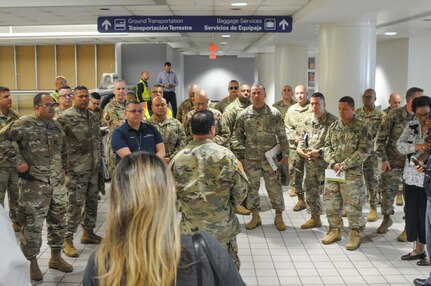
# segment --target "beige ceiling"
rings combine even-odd
[[[324,23],[336,23],[345,24],[371,22],[377,25],[378,40],[392,39],[382,34],[388,31],[398,31],[397,37],[406,37],[431,31],[431,0],[240,0],[249,4],[245,7],[233,9],[230,4],[237,1],[215,0],[77,0],[73,1],[45,0],[17,0],[15,1],[0,1],[0,45],[10,45],[112,43],[128,42],[137,43],[167,43],[186,54],[208,54],[208,44],[217,43],[222,54],[245,56],[252,56],[256,53],[272,51],[276,44],[287,44],[308,46],[310,50],[317,49],[319,24]],[[119,34],[97,34],[97,17],[102,16],[125,16],[128,15],[160,16],[165,15],[241,15],[293,15],[293,32],[287,34],[267,33],[233,33],[229,39],[221,38],[221,33],[141,33]]]

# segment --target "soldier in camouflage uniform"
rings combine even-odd
[[[304,197],[304,192],[302,187],[304,164],[304,159],[297,154],[296,150],[300,139],[299,135],[301,132],[300,127],[305,115],[311,112],[310,107],[307,88],[303,85],[298,85],[295,89],[295,95],[297,102],[288,109],[284,121],[286,128],[286,133],[289,144],[290,152],[289,167],[290,195],[295,197],[295,192],[298,196],[298,201],[292,210],[296,211],[300,211],[306,208]]]
[[[335,122],[330,126],[325,139],[324,157],[325,161],[329,164],[329,168],[333,170],[337,173],[345,172],[345,182],[337,182],[326,180],[324,198],[324,202],[329,224],[329,229],[327,234],[322,240],[322,244],[329,244],[341,240],[340,228],[342,227],[340,208],[342,203],[346,209],[350,227],[349,239],[346,245],[346,250],[355,250],[361,245],[360,233],[364,228],[366,222],[362,215],[362,208],[366,199],[366,193],[364,188],[362,164],[367,158],[371,149],[371,137],[365,124],[354,116],[354,102],[353,98],[346,96],[339,99],[339,111],[340,119]]]
[[[192,118],[191,125],[193,136],[193,140],[171,160],[170,166],[176,183],[179,210],[182,214],[180,228],[183,233],[192,233],[200,231],[206,231],[214,235],[230,254],[239,270],[240,265],[236,236],[240,231],[239,221],[233,211],[233,207],[240,204],[246,197],[247,179],[240,162],[231,151],[213,142],[213,138],[215,134],[214,119],[213,113],[207,110],[203,110],[195,113]]]
[[[280,111],[281,115],[284,121],[288,108],[289,108],[297,102],[292,98],[293,96],[293,90],[291,86],[289,85],[285,85],[281,93],[282,95],[282,100],[279,101],[273,104],[273,107]],[[282,185],[287,186],[289,185],[289,166],[287,165],[283,165],[281,169],[281,177]],[[296,191],[295,193],[292,187],[291,194],[295,196],[296,196]]]
[[[71,107],[71,105],[73,98],[73,94],[72,89],[68,86],[61,86],[58,90],[57,94],[57,98],[59,105],[56,109],[54,119],[57,119],[61,113],[62,113],[66,110]]]
[[[0,202],[4,207],[4,202],[6,191],[8,192],[9,206],[9,215],[13,223],[13,227],[16,233],[20,230],[20,223],[17,216],[19,207],[18,202],[19,195],[18,180],[18,174],[14,165],[7,161],[4,156],[0,156]],[[19,115],[12,108],[12,101],[10,91],[7,87],[0,86],[0,129],[1,129],[10,124],[19,118]]]
[[[88,107],[88,111],[89,110],[95,114],[99,119],[101,124],[101,126],[106,125],[103,121],[103,110],[100,108],[101,98],[100,94],[96,92],[92,92],[91,94],[90,92],[90,99]]]
[[[213,107],[222,113],[224,113],[226,107],[231,103],[237,99],[238,95],[239,85],[238,81],[234,80],[231,80],[228,85],[228,89],[229,95],[221,100]]]
[[[241,144],[240,144],[236,138],[235,134],[235,130],[234,130],[237,118],[242,110],[251,105],[250,96],[250,86],[247,84],[241,84],[239,89],[238,98],[226,107],[223,116],[223,120],[229,129],[230,133],[230,143],[229,145],[230,149],[240,161],[244,161],[245,147]]]
[[[111,146],[112,132],[118,127],[122,125],[125,121],[125,112],[126,96],[127,92],[126,83],[124,80],[114,80],[114,90],[113,90],[115,97],[104,108],[103,120],[107,124],[108,128],[108,135],[107,146]],[[116,166],[116,161],[115,154],[110,147],[107,160],[108,166],[108,171],[111,176]]]
[[[51,248],[51,258],[49,262],[49,267],[65,272],[73,272],[73,267],[61,258],[61,250],[63,246],[65,227],[64,220],[67,204],[66,192],[62,185],[64,181],[64,172],[66,165],[65,135],[59,123],[53,120],[55,113],[54,109],[57,105],[49,93],[40,93],[35,96],[34,101],[35,115],[24,116],[17,120],[5,131],[6,135],[1,138],[3,145],[6,151],[4,156],[15,165],[22,178],[20,182],[20,209],[25,217],[22,230],[21,248],[24,254],[30,261],[30,272],[32,280],[42,280],[43,276],[38,265],[36,257],[39,253],[42,242],[42,230],[45,217],[47,222],[48,244]],[[19,152],[13,147],[12,142],[18,142]]]
[[[285,129],[283,125],[283,121],[278,110],[265,104],[266,94],[264,86],[256,82],[251,88],[251,95],[252,105],[244,109],[237,118],[235,129],[235,134],[239,143],[245,146],[245,157],[244,162],[245,170],[250,181],[248,188],[247,203],[247,209],[251,210],[253,216],[251,221],[245,225],[247,229],[253,229],[262,224],[259,213],[260,205],[259,191],[260,183],[260,177],[264,178],[266,188],[271,202],[272,208],[276,210],[275,225],[278,230],[283,231],[287,228],[283,222],[282,213],[285,208],[281,185],[279,168],[274,171],[265,156],[265,153],[279,143],[281,151],[282,158],[278,163],[282,165],[287,163],[289,152]]]
[[[376,92],[372,89],[366,89],[362,96],[363,106],[359,108],[355,111],[355,117],[365,123],[368,127],[371,138],[370,146],[373,146],[378,129],[385,113],[377,109],[375,105],[376,97]],[[373,222],[377,220],[377,206],[378,202],[377,198],[378,188],[378,163],[379,159],[376,153],[371,149],[370,155],[363,165],[364,177],[368,192],[368,198],[370,205],[370,211],[367,217],[368,222]]]
[[[89,98],[88,89],[84,86],[77,86],[74,91],[74,99],[73,106],[64,112],[58,119],[66,135],[67,165],[66,186],[68,194],[68,208],[66,216],[66,230],[64,246],[64,251],[67,256],[72,257],[79,257],[77,249],[73,246],[73,236],[77,231],[77,227],[81,221],[83,229],[83,234],[81,238],[81,243],[86,244],[99,244],[102,238],[93,233],[95,227],[97,216],[98,194],[99,189],[98,185],[101,155],[100,122],[96,115],[88,110]]]
[[[223,121],[221,112],[208,106],[209,100],[207,93],[203,90],[199,90],[195,95],[194,100],[194,109],[186,114],[185,120],[183,123],[184,130],[187,137],[187,142],[192,141],[191,124],[191,119],[194,113],[201,110],[208,110],[213,112],[215,120],[215,132],[214,142],[222,146],[228,146],[230,137],[229,134],[229,129]]]
[[[55,102],[58,103],[58,92],[61,86],[67,86],[68,84],[67,79],[63,76],[57,76],[55,79],[55,84],[56,90],[52,92],[52,94],[51,95]]]
[[[160,96],[156,96],[152,101],[152,109],[153,113],[151,117],[147,122],[153,124],[162,136],[165,147],[165,156],[164,160],[167,165],[175,155],[182,149],[186,146],[186,137],[183,128],[181,124],[177,119],[173,118],[168,118],[167,113],[168,109],[166,100]]]
[[[180,121],[182,124],[185,120],[185,118],[186,114],[194,109],[193,100],[194,102],[194,96],[196,92],[200,89],[199,85],[195,84],[190,84],[188,88],[188,99],[184,100],[180,105],[177,112],[176,119]]]
[[[325,110],[325,98],[322,93],[316,92],[310,97],[310,104],[312,113],[306,115],[301,129],[300,140],[297,149],[298,154],[305,159],[305,163],[303,184],[303,188],[306,194],[306,200],[311,217],[308,221],[301,226],[302,230],[322,226],[320,216],[323,210],[320,195],[322,194],[324,182],[324,172],[328,165],[322,157],[325,142],[325,138],[330,125],[337,120],[337,117]]]
[[[402,176],[406,157],[398,152],[396,145],[397,141],[401,135],[406,125],[414,116],[412,109],[412,103],[413,99],[422,95],[423,90],[419,88],[413,87],[406,92],[406,106],[391,110],[383,119],[376,136],[375,151],[382,161],[380,187],[382,194],[381,209],[384,216],[383,221],[376,232],[381,234],[386,233],[393,222],[390,216],[394,214],[394,209],[393,205],[395,196],[402,181]],[[405,235],[405,231],[397,238],[404,241]]]

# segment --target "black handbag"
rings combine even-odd
[[[197,273],[198,279],[197,278],[198,286],[203,286],[202,275],[202,266],[201,261],[199,261],[199,257],[201,257],[201,250],[202,248],[204,254],[207,258],[213,272],[213,275],[215,279],[215,285],[224,285],[223,282],[222,277],[216,265],[211,253],[208,248],[206,243],[203,237],[200,233],[195,233],[197,234],[192,235],[192,239],[196,258],[198,262],[196,265],[197,269]]]

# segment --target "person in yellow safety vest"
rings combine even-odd
[[[141,103],[144,102],[148,102],[146,103],[150,105],[150,111],[152,114],[151,107],[151,91],[149,87],[148,82],[150,75],[148,71],[142,71],[140,80],[136,86],[136,101]]]
[[[155,84],[152,89],[151,94],[151,101],[150,101],[151,103],[153,99],[158,96],[163,97],[163,88],[161,85],[157,84]],[[152,116],[151,115],[149,111],[151,108],[151,104],[148,106],[147,102],[144,101],[143,106],[144,111],[143,114],[145,115],[146,119],[148,119]],[[168,118],[172,118],[173,117],[173,113],[171,109],[169,107],[168,109],[167,116]]]
[[[63,76],[57,76],[55,79],[55,84],[56,90],[52,92],[51,96],[57,104],[58,102],[59,104],[58,97],[58,90],[63,86],[68,86],[68,84],[67,79]]]

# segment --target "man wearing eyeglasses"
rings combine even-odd
[[[96,115],[88,110],[89,98],[89,94],[88,89],[84,86],[77,86],[74,90],[74,99],[73,106],[61,114],[57,120],[61,125],[66,135],[65,139],[67,152],[66,183],[69,203],[66,218],[66,230],[64,246],[64,251],[67,256],[72,257],[79,257],[77,249],[73,246],[73,235],[77,232],[77,228],[82,219],[83,233],[81,239],[81,243],[86,244],[99,244],[102,238],[93,232],[96,225],[98,197],[98,185],[101,151],[100,122]]]
[[[59,104],[55,111],[56,113],[53,119],[57,119],[61,113],[62,113],[66,110],[71,107],[72,102],[73,98],[73,94],[72,90],[69,86],[65,85],[67,86],[62,86],[58,89],[58,93],[57,100]]]
[[[234,80],[232,80],[229,82],[228,89],[229,95],[223,99],[218,102],[215,106],[215,109],[219,110],[222,114],[224,112],[226,107],[237,98],[238,98],[239,86],[239,85],[238,81]]]
[[[74,268],[61,257],[61,251],[63,247],[65,228],[64,217],[66,213],[67,203],[66,191],[63,186],[67,155],[65,145],[65,134],[60,124],[54,120],[55,109],[58,105],[49,93],[38,93],[34,98],[33,103],[35,114],[22,117],[15,121],[1,138],[1,144],[5,149],[4,156],[15,165],[21,179],[20,190],[20,210],[25,217],[22,232],[21,248],[25,256],[30,262],[30,275],[32,280],[42,280],[43,276],[37,262],[37,256],[40,252],[43,223],[46,218],[48,243],[51,249],[51,256],[48,267],[65,272],[72,272]],[[13,148],[12,141],[17,143],[18,149]]]
[[[133,152],[142,151],[148,152],[156,155],[162,159],[165,157],[165,148],[162,137],[155,127],[151,124],[142,122],[142,118],[143,108],[141,103],[134,101],[129,101],[126,105],[124,116],[125,116],[126,122],[114,131],[112,135],[112,149],[116,156],[116,161],[117,163],[124,157]]]

